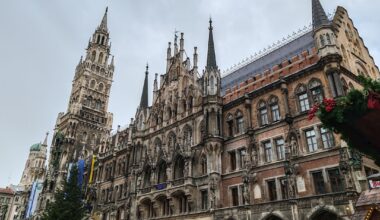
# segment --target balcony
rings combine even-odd
[[[143,194],[151,192],[151,188],[153,187],[147,187],[142,189],[141,190],[142,195]]]
[[[185,185],[184,184],[184,178],[180,178],[182,179],[177,179],[173,181],[173,186]]]

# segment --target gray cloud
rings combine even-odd
[[[186,0],[180,1],[176,0],[106,1],[99,0],[31,1],[0,1],[0,25],[1,29],[0,52],[1,79],[0,94],[1,105],[0,112],[0,186],[7,185],[9,176],[11,183],[18,183],[30,145],[43,140],[45,131],[52,131],[58,112],[66,111],[74,70],[80,56],[84,55],[88,40],[99,23],[107,5],[109,6],[109,27],[111,34],[112,52],[115,56],[116,67],[109,109],[114,115],[114,126],[127,124],[134,115],[140,98],[146,61],[150,66],[150,90],[153,82],[154,73],[164,73],[167,42],[173,40],[174,29],[185,32],[185,47],[188,56],[192,57],[193,47],[198,46],[200,66],[204,66],[208,33],[208,19],[211,14],[214,21],[215,40],[218,66],[223,70],[311,22],[311,0],[269,0],[265,1],[253,0]],[[375,60],[380,60],[380,49],[377,43],[379,34],[377,26],[380,22],[379,8],[380,2],[368,0],[322,0],[325,10],[332,13],[338,4],[344,6],[349,13]]]

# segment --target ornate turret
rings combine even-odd
[[[339,71],[340,67],[341,56],[337,47],[336,42],[336,36],[333,29],[332,25],[327,16],[319,0],[312,0],[312,9],[313,31],[315,44],[318,51],[318,55],[321,61],[324,65],[324,72],[327,74],[333,97],[339,96],[343,95],[343,91],[339,76]]]

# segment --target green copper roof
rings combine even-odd
[[[41,144],[39,143],[35,143],[37,144],[33,144],[30,148],[30,151],[40,151],[41,147]]]

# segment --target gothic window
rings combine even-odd
[[[244,133],[244,119],[242,114],[239,110],[236,114],[236,120],[237,130],[237,134],[240,134]]]
[[[326,37],[328,46],[329,45],[331,45],[331,39],[329,34],[327,32]]]
[[[96,100],[95,105],[95,109],[100,110],[101,110],[101,101],[100,100]]]
[[[320,41],[321,47],[324,47],[325,45],[325,40],[323,36],[324,35],[320,35]]]
[[[183,193],[179,196],[178,197],[179,213],[183,213],[187,212],[188,204],[188,200],[185,194]]]
[[[273,158],[272,151],[272,145],[270,141],[267,141],[263,143],[264,150],[265,160],[267,162],[271,162]]]
[[[231,190],[232,206],[238,206],[239,204],[239,195],[238,188],[236,185],[235,187],[231,187],[230,190]]]
[[[91,80],[90,84],[90,88],[92,88],[92,90],[95,86],[95,82],[96,84],[95,80]]]
[[[323,94],[323,90],[320,81],[316,79],[312,79],[309,83],[309,89],[312,96],[313,102],[316,103],[320,103],[322,102],[324,97]]]
[[[87,133],[85,132],[83,132],[82,137],[82,142],[86,142],[87,140]]]
[[[274,178],[273,180],[269,180],[267,181],[268,193],[268,197],[270,201],[274,201],[277,200],[277,195],[276,182]]]
[[[260,101],[259,105],[258,106],[259,117],[260,121],[260,125],[263,126],[268,124],[268,113],[267,109],[266,104],[264,101]]]
[[[312,176],[313,180],[314,188],[316,194],[322,194],[326,193],[325,185],[323,176],[322,171],[314,171],[316,172],[312,172]]]
[[[98,61],[101,65],[103,62],[103,55],[102,51],[99,55]]]
[[[106,37],[102,36],[101,44],[104,45],[104,42],[105,38]]]
[[[100,41],[100,35],[97,35],[97,38],[96,43],[98,43],[99,45]]]
[[[344,180],[341,173],[340,172],[339,168],[335,168],[327,171],[332,192],[339,192],[344,191],[345,187],[344,186]]]
[[[237,166],[236,159],[236,153],[235,151],[231,151],[229,152],[228,152],[230,159],[230,171],[235,171]]]
[[[180,179],[184,177],[185,162],[182,156],[178,156],[176,160],[175,159],[174,170],[174,179],[177,180],[175,179]]]
[[[205,190],[201,190],[201,209],[203,210],[207,210],[208,208],[208,191],[207,189]]]
[[[277,159],[280,160],[284,160],[285,158],[285,154],[284,139],[280,138],[278,139],[276,139],[275,142],[277,155]]]
[[[143,183],[143,187],[145,188],[150,186],[151,184],[151,167],[149,166],[148,165],[145,169]]]
[[[275,122],[280,120],[280,114],[278,102],[278,98],[276,97],[271,97],[270,102],[270,107],[271,111],[272,121]]]
[[[306,87],[304,85],[300,85],[296,92],[298,99],[300,111],[303,112],[308,111],[310,108],[309,99]]]
[[[98,86],[98,91],[101,92],[102,92],[104,87],[103,83],[100,83]]]
[[[158,181],[159,185],[161,183],[165,183],[167,181],[167,177],[166,172],[167,166],[165,161],[163,161],[159,164],[158,169]]]
[[[332,132],[325,128],[321,127],[320,128],[320,132],[322,140],[322,141],[324,148],[330,148],[334,146],[335,145],[334,142],[334,138]]]
[[[233,118],[232,114],[229,114],[227,117],[227,127],[228,131],[226,132],[228,132],[228,136],[231,137],[233,136]]]
[[[91,61],[94,62],[96,57],[96,51],[93,51],[91,57]]]
[[[201,164],[201,173],[202,175],[206,175],[207,173],[207,159],[206,155],[202,155],[201,160],[200,158]]]
[[[317,143],[315,131],[314,129],[309,129],[311,130],[306,130],[305,133],[307,145],[308,146],[308,150],[309,152],[313,152],[317,150]]]

